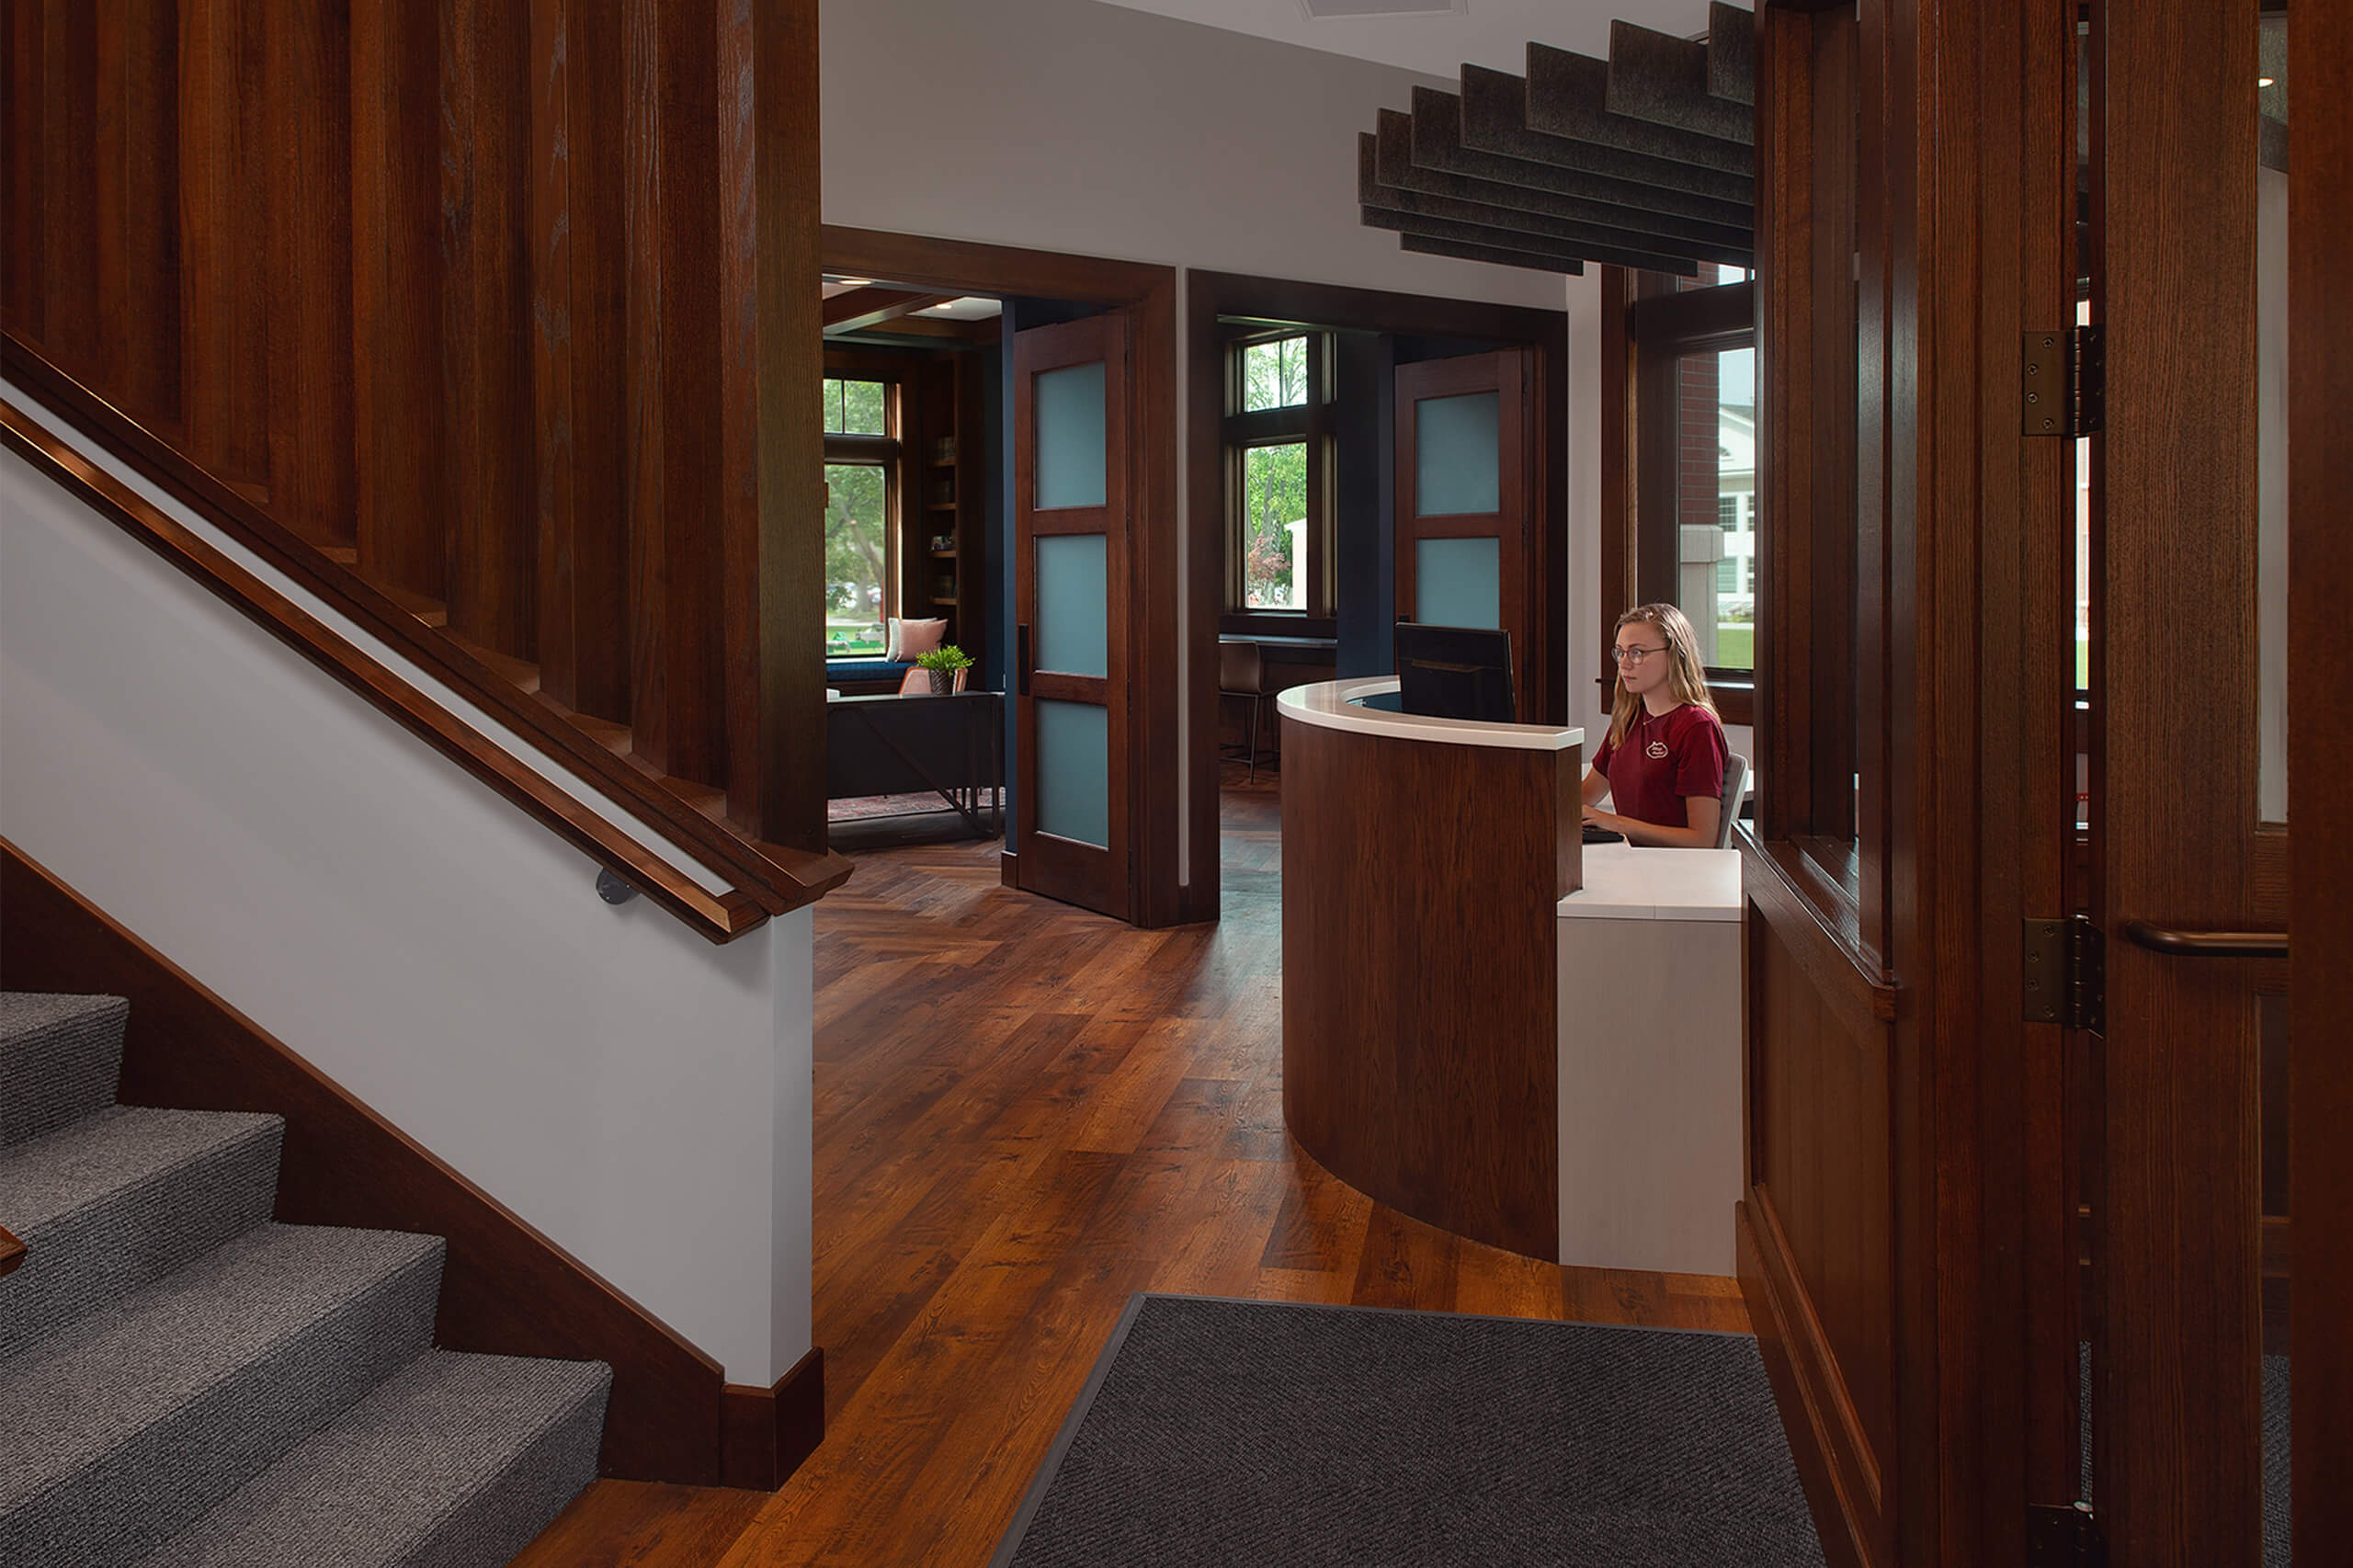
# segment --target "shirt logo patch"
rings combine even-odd
[[[1653,760],[1663,759],[1669,756],[1669,748],[1664,741],[1654,739],[1645,747],[1645,756]]]

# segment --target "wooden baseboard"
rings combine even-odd
[[[722,1392],[722,1484],[769,1492],[781,1485],[817,1447],[823,1437],[824,1415],[823,1348],[813,1347],[771,1388],[727,1383]]]
[[[131,1105],[274,1112],[287,1120],[275,1218],[281,1221],[438,1233],[449,1243],[434,1343],[449,1350],[606,1361],[614,1374],[598,1469],[608,1477],[704,1485],[721,1484],[728,1429],[724,1374],[717,1363],[40,867],[0,838],[0,984],[11,989],[122,995],[131,1000],[119,1098]],[[776,1454],[822,1430],[822,1392],[812,1402],[799,1382],[814,1354],[778,1386]]]
[[[1002,886],[1017,890],[1020,887],[1017,866],[1018,862],[1017,853],[1009,849],[1000,852],[1000,881]]]
[[[1827,1568],[1875,1568],[1879,1561],[1870,1551],[1870,1531],[1851,1507],[1826,1444],[1825,1416],[1813,1377],[1802,1375],[1796,1358],[1801,1339],[1790,1304],[1765,1256],[1770,1244],[1762,1236],[1748,1201],[1736,1203],[1737,1278],[1824,1553]]]

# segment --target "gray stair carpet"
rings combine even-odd
[[[445,1246],[438,1236],[271,1223],[284,1124],[275,1116],[116,1106],[127,1006],[119,998],[0,994],[0,1220],[29,1244],[25,1263],[0,1285],[0,1564],[109,1568],[116,1564],[494,1568],[526,1545],[594,1477],[610,1374],[601,1364],[449,1354],[430,1348]]]
[[[371,1568],[494,1568],[520,1551],[593,1476],[610,1373],[602,1365],[431,1352],[413,1361],[333,1424],[252,1482],[198,1527],[143,1562],[140,1568],[305,1568],[324,1561]]]
[[[27,1260],[0,1290],[0,1359],[87,1312],[173,1271],[269,1217],[274,1200],[283,1121],[272,1116],[112,1107],[37,1140],[0,1151],[0,1217],[30,1247]]]
[[[0,993],[0,1147],[35,1138],[113,1104],[129,1005],[121,998],[19,993]]]

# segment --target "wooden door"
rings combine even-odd
[[[1129,754],[1131,652],[1131,325],[1126,312],[1114,312],[1017,333],[1015,337],[1016,796],[1016,880],[1021,888],[1130,920],[1133,900]]]
[[[2305,1231],[2321,1246],[2353,1187],[2344,1159],[2347,1074],[2312,1053],[2342,1057],[2343,959],[2288,943],[2290,906],[2339,900],[2352,866],[2342,833],[2344,759],[2353,753],[2353,706],[2344,701],[2342,489],[2345,412],[2299,404],[2325,395],[2328,333],[2346,338],[2316,291],[2341,265],[2343,185],[2289,187],[2290,17],[2261,0],[2135,2],[2094,9],[2094,320],[2104,332],[2107,410],[2092,461],[2091,859],[2093,917],[2107,935],[2107,1028],[2093,1049],[2097,1158],[2092,1176],[2092,1498],[2117,1564],[2138,1568],[2286,1562],[2290,1519],[2304,1562],[2334,1561],[2345,1548],[2347,1335],[2342,1295],[2290,1304],[2297,1214],[2325,1216]],[[2300,79],[2297,105],[2343,119],[2326,86]],[[2290,580],[2324,572],[2335,551],[2336,590],[2290,595]],[[2280,1437],[2292,1404],[2299,1487],[2290,1488]],[[2341,10],[2307,31],[2330,30],[2341,70],[2347,24]],[[2311,701],[2334,668],[2339,701]],[[2303,233],[2333,218],[2339,235]]]
[[[1511,348],[1483,355],[1404,364],[1395,370],[1396,440],[1396,618],[1428,624],[1504,629],[1510,633],[1516,705],[1522,719],[1538,719],[1549,710],[1551,687],[1535,621],[1543,594],[1542,527],[1536,498],[1536,465],[1540,446],[1532,351]]]

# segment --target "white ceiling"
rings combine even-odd
[[[1517,74],[1525,71],[1525,45],[1531,40],[1597,57],[1607,57],[1610,21],[1618,17],[1677,36],[1694,37],[1707,28],[1708,0],[1427,0],[1434,9],[1452,3],[1460,12],[1441,15],[1311,17],[1302,0],[1102,0],[1109,4],[1449,78],[1457,78],[1465,61]]]

